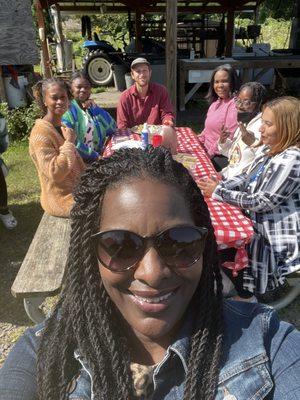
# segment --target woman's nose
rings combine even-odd
[[[141,260],[137,265],[134,275],[135,279],[136,279],[146,284],[151,287],[159,288],[161,281],[168,278],[172,275],[172,271],[163,261],[154,247],[150,247]]]

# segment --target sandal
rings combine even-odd
[[[1,219],[4,225],[7,229],[14,229],[17,225],[17,221],[10,211],[6,214],[0,214],[0,221]]]

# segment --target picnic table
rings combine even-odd
[[[234,262],[227,262],[222,265],[235,271],[246,267],[248,259],[245,249],[245,245],[249,242],[253,234],[252,222],[245,216],[239,208],[210,198],[204,198],[208,206],[219,250],[227,248],[236,248],[237,250]],[[197,184],[200,179],[217,174],[207,154],[192,129],[185,127],[177,127],[176,130],[178,142],[178,152],[191,155],[197,159],[194,167],[189,171]],[[131,140],[140,140],[140,135],[126,131],[120,131],[120,136],[128,135]],[[113,143],[109,142],[104,152],[104,157],[110,156],[113,151],[112,147]]]

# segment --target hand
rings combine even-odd
[[[241,122],[239,122],[239,128],[242,134],[242,139],[245,144],[249,146],[251,146],[255,141],[255,137],[253,132],[247,130],[243,123]]]
[[[96,104],[94,100],[95,99],[87,99],[86,101],[82,103],[82,105],[83,109],[87,109],[91,107],[91,106],[95,106]]]
[[[161,133],[162,137],[162,146],[166,147],[171,153],[172,155],[177,154],[177,137],[175,129],[169,126],[163,126]]]
[[[211,176],[209,179],[208,177],[201,179],[198,183],[203,195],[206,197],[211,197],[212,194],[217,186],[219,182],[219,179],[215,176]]]
[[[223,125],[221,129],[220,137],[219,141],[221,142],[219,143],[225,143],[226,139],[229,138],[230,134],[230,130],[229,132],[228,129]]]
[[[61,128],[63,136],[65,140],[74,144],[75,143],[76,135],[74,130],[73,129],[62,125]]]

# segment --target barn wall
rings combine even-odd
[[[36,45],[36,39],[30,0],[0,0],[0,65],[9,65],[14,64],[18,65],[23,64],[30,64],[34,65],[39,63],[39,56],[38,49]]]

